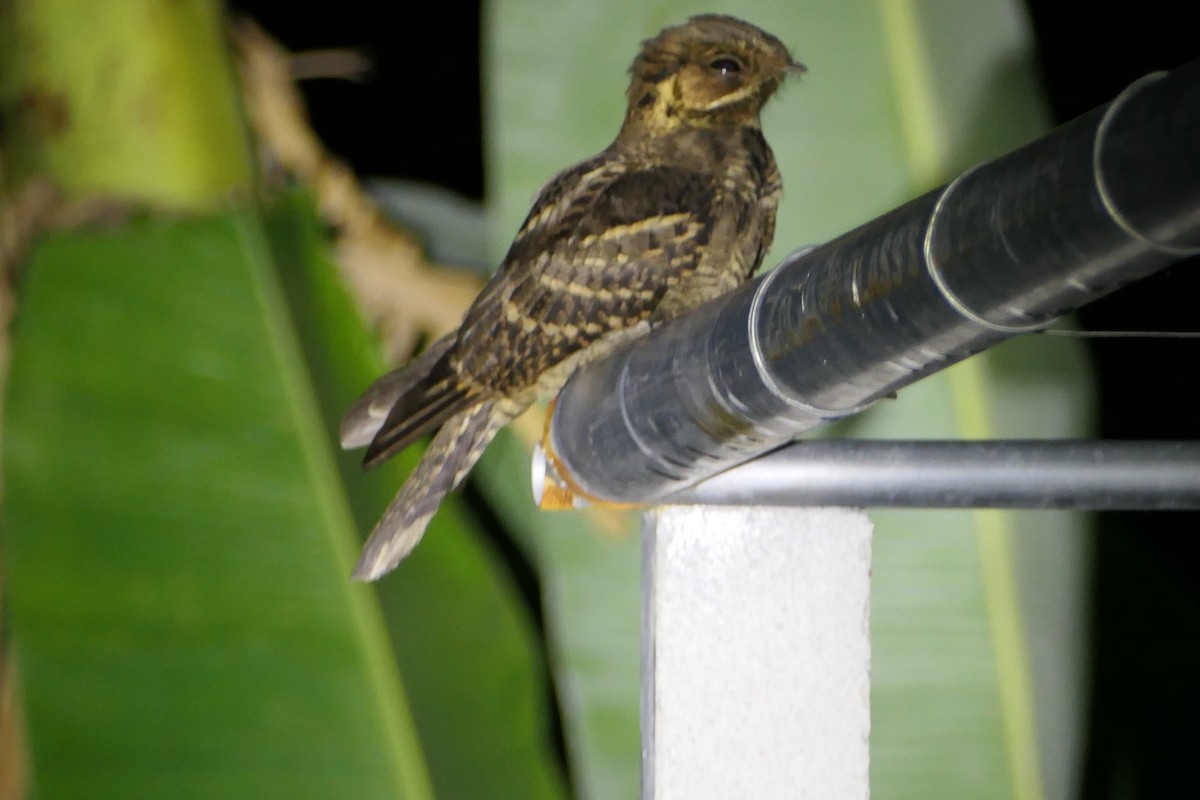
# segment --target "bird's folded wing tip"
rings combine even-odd
[[[355,449],[367,446],[372,442],[386,419],[386,409],[380,414],[370,403],[359,403],[352,407],[342,419],[339,429],[339,440],[341,448],[345,450]]]
[[[374,436],[374,432],[365,428],[360,425],[351,425],[343,424],[339,432],[339,442],[341,449],[346,450],[357,449],[369,445]]]

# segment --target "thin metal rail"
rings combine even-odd
[[[1173,510],[1200,509],[1200,442],[1039,440],[1015,441],[937,441],[823,440],[793,444],[704,481],[662,500],[669,504],[896,507],[901,508],[964,508],[968,507],[1094,510]]]

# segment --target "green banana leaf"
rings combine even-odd
[[[392,655],[400,671],[438,798],[474,798],[491,794],[549,800],[563,796],[561,769],[555,754],[542,645],[510,575],[488,539],[457,496],[452,496],[434,518],[421,546],[391,575],[375,585],[391,642]],[[267,218],[291,318],[295,323],[328,438],[361,388],[383,370],[333,266],[325,256],[325,243],[306,196],[296,195],[272,209]],[[413,449],[396,459],[397,463],[365,475],[359,467],[360,454],[340,452],[329,439],[341,469],[341,486],[351,503],[359,534],[369,531],[421,454]],[[466,214],[461,224],[469,224],[473,215]]]
[[[6,421],[3,526],[13,644],[22,679],[35,787],[45,796],[127,797],[171,795],[210,796],[431,796],[427,768],[441,797],[474,797],[500,787],[524,798],[562,795],[545,732],[540,662],[523,609],[458,509],[451,508],[434,523],[427,546],[376,592],[346,580],[358,540],[401,477],[396,469],[372,481],[341,482],[321,393],[348,395],[352,383],[323,380],[316,392],[312,364],[366,381],[371,361],[360,324],[331,284],[330,264],[308,252],[309,264],[288,257],[319,243],[319,228],[297,200],[274,212],[265,225],[249,210],[184,223],[143,219],[115,231],[58,236],[41,247],[22,292]],[[338,328],[352,340],[318,339],[334,359],[305,361],[300,343]],[[292,319],[324,322],[300,336]],[[276,270],[288,272],[286,294]]]
[[[14,351],[5,439],[3,524],[15,655],[22,676],[35,790],[46,797],[248,796],[268,791],[294,796],[326,796],[340,786],[368,796],[431,797],[426,773],[379,613],[369,590],[344,581],[353,558],[353,524],[282,308],[276,279],[263,273],[268,245],[252,214],[234,213],[188,223],[132,222],[119,231],[54,238],[40,249],[23,288]]]
[[[69,192],[116,197],[150,206],[102,229],[56,232],[39,245],[22,271],[3,426],[4,504],[0,509],[9,653],[18,673],[25,743],[0,742],[5,751],[26,754],[30,797],[562,797],[564,792],[549,733],[541,649],[524,605],[476,525],[454,501],[432,523],[429,540],[391,578],[373,589],[347,580],[355,550],[418,453],[365,478],[334,442],[337,416],[383,366],[335,274],[311,203],[301,194],[262,204],[249,200],[250,169],[217,2],[140,0],[109,19],[82,2],[10,3],[0,11],[0,98],[15,124],[4,131],[5,164],[26,175],[49,173]],[[53,98],[66,129],[44,129],[46,105],[20,104],[34,84]],[[155,114],[112,113],[132,106]]]
[[[874,512],[872,795],[879,798],[1072,796],[1081,754],[1084,617],[1082,595],[1087,553],[1081,516],[1060,513]],[[1000,155],[1045,131],[1045,117],[1034,76],[1028,25],[1016,0],[959,3],[926,1],[806,0],[786,4],[745,0],[720,7],[781,37],[810,71],[784,88],[763,117],[785,181],[772,264],[797,245],[824,241],[945,181],[973,162]],[[537,188],[556,171],[597,151],[611,140],[622,118],[626,70],[641,40],[693,14],[715,10],[687,2],[573,4],[549,10],[530,0],[498,0],[488,7],[486,59],[489,180],[499,232],[514,232]],[[513,509],[542,573],[548,624],[578,791],[589,799],[635,797],[638,783],[638,546],[635,536],[620,542],[587,533],[588,521],[579,514],[530,516]],[[1091,412],[1086,364],[1074,343],[1034,338],[1015,341],[901,392],[899,398],[822,434],[902,438],[1086,436]],[[491,451],[479,475],[503,507],[515,507],[526,488],[514,477],[528,460],[519,447]]]

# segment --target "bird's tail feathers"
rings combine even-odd
[[[446,495],[462,481],[501,427],[511,420],[512,414],[498,412],[489,401],[474,406],[453,416],[445,422],[432,440],[422,460],[391,503],[364,546],[353,576],[357,580],[372,581],[392,570],[419,542],[430,520]]]

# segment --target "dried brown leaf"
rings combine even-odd
[[[416,237],[389,222],[374,201],[364,191],[349,166],[330,155],[311,128],[301,95],[296,87],[293,56],[254,23],[246,19],[234,26],[233,36],[239,52],[244,100],[248,115],[269,159],[313,187],[321,215],[337,232],[333,249],[354,297],[369,320],[380,327],[392,359],[407,357],[422,334],[433,339],[455,328],[481,284],[473,274],[436,265],[429,260]],[[328,61],[329,53],[322,50],[322,58]]]

